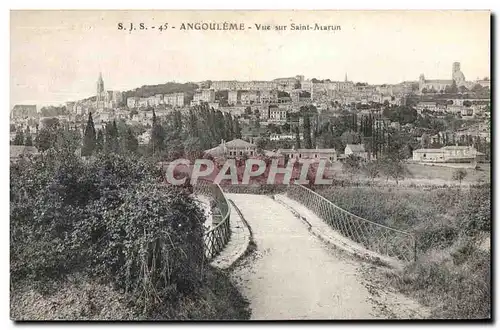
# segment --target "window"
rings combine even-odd
[[[242,156],[243,154],[242,150],[241,152],[240,150],[239,155]]]
[[[426,158],[426,154],[423,154],[423,158]]]
[[[299,154],[299,158],[303,157],[301,156],[303,155]]]
[[[253,156],[253,151],[250,151],[250,155]]]
[[[318,156],[319,155],[315,154],[315,158],[318,158]]]

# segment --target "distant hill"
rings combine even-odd
[[[147,97],[152,96],[156,94],[167,94],[181,92],[185,92],[185,98],[189,100],[193,98],[194,93],[197,88],[198,90],[198,85],[193,83],[180,83],[168,82],[164,84],[154,85],[145,85],[139,88],[132,90],[124,92],[124,103],[128,97]]]

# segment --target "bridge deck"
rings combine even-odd
[[[267,196],[260,195],[228,194],[240,209],[252,228],[257,250],[251,257],[234,270],[233,277],[249,300],[253,319],[362,319],[378,317],[367,289],[360,278],[359,263],[330,249],[317,238],[309,233],[306,225],[298,219],[284,206]]]

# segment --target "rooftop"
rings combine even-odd
[[[332,148],[330,149],[315,148],[313,149],[307,149],[301,148],[303,149],[279,149],[278,152],[281,153],[288,153],[292,152],[305,153],[327,153],[336,152],[336,150]]]
[[[347,143],[346,148],[350,148],[352,152],[365,152],[365,149],[363,144],[348,144]]]
[[[33,146],[15,145],[11,145],[10,148],[10,157],[13,158],[18,158],[22,156],[39,153],[38,152],[37,148]]]
[[[227,142],[225,142],[225,146],[227,147],[234,148],[243,148],[252,147],[256,147],[256,145],[248,142],[241,139],[237,139]]]
[[[412,152],[427,153],[443,153],[443,150],[441,149],[417,149]]]

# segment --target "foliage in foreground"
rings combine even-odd
[[[155,166],[144,160],[111,154],[83,160],[71,154],[56,154],[49,151],[41,157],[11,165],[11,237],[10,241],[11,261],[11,283],[29,281],[42,288],[49,282],[56,279],[63,279],[70,274],[79,273],[104,283],[111,284],[113,288],[133,298],[135,307],[144,315],[151,315],[167,301],[171,301],[198,290],[203,284],[206,268],[204,264],[203,223],[203,213],[186,191],[181,188],[163,184],[161,173]]]

